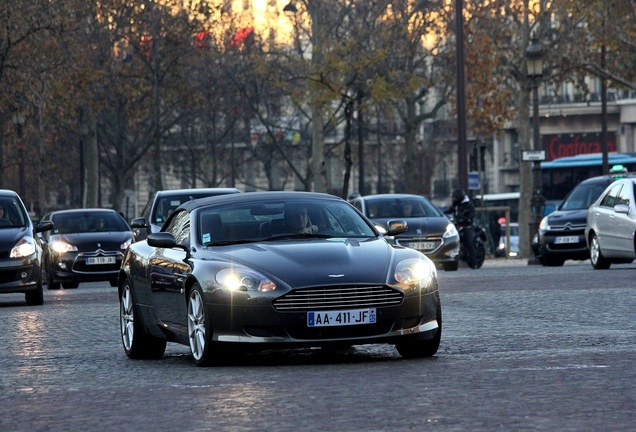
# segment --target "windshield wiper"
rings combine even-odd
[[[244,239],[242,240],[227,240],[205,243],[204,246],[217,246],[234,245],[239,244],[252,243],[256,241],[257,240],[251,239]]]
[[[272,236],[263,240],[264,241],[288,240],[293,239],[308,239],[312,238],[325,239],[335,237],[331,234],[307,233],[300,233],[298,234],[284,234]]]

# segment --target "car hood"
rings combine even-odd
[[[587,219],[588,209],[578,209],[576,210],[572,210],[562,211],[558,210],[548,215],[548,221],[550,225],[563,225],[568,222],[575,224],[585,224]]]
[[[409,237],[421,235],[442,236],[446,231],[446,227],[451,223],[446,217],[431,217],[429,218],[393,218],[371,219],[375,224],[386,228],[386,221],[398,219],[405,220],[407,223],[408,229],[407,231],[396,236],[397,237]]]
[[[22,227],[20,228],[0,228],[0,251],[10,251],[24,236],[30,235],[28,227]]]
[[[120,250],[120,245],[126,241],[130,241],[132,237],[132,233],[127,231],[116,231],[112,232],[96,232],[74,233],[51,236],[51,241],[59,239],[75,246],[81,251],[90,251],[98,249],[109,250]]]
[[[310,246],[304,241],[281,241],[242,245],[230,247],[231,254],[222,253],[225,260],[237,262],[271,276],[280,278],[293,287],[354,283],[366,283],[381,284],[386,281],[388,269],[391,264],[395,248],[382,239],[356,239],[334,238],[317,241],[311,240]]]

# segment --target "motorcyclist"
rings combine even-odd
[[[452,213],[454,217],[456,226],[460,229],[462,233],[461,237],[462,245],[466,253],[467,264],[473,269],[477,268],[475,247],[474,242],[474,231],[473,222],[475,215],[475,208],[471,200],[462,189],[454,189],[451,195],[451,206],[447,209],[445,213]]]

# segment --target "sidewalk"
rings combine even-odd
[[[514,267],[523,267],[528,266],[528,259],[502,258],[487,258],[484,262],[482,268]],[[566,260],[564,265],[579,265],[584,264],[591,265],[589,260],[582,261],[574,260]],[[461,267],[463,263],[460,263],[460,267]]]

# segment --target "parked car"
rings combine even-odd
[[[454,271],[458,269],[460,243],[459,234],[454,224],[435,206],[423,196],[408,194],[380,194],[352,198],[350,202],[382,230],[386,231],[388,222],[392,220],[401,219],[406,220],[408,227],[407,231],[398,235],[386,237],[390,242],[415,249],[421,252],[446,271]]]
[[[190,201],[180,206],[168,219],[162,231],[130,246],[125,255],[120,276],[120,330],[125,353],[132,358],[157,358],[163,355],[168,341],[189,345],[195,364],[203,366],[225,361],[228,354],[238,350],[282,347],[331,346],[384,343],[394,344],[403,357],[434,356],[440,343],[442,320],[437,274],[434,264],[418,251],[389,244],[372,223],[347,202],[331,195],[306,192],[256,192],[247,194],[234,194]],[[406,229],[404,221],[396,221],[388,226],[388,235],[395,235]]]
[[[590,252],[591,265],[596,269],[607,269],[614,263],[631,263],[636,257],[636,178],[632,177],[618,180],[608,186],[598,199],[591,205],[588,212],[585,236]]]
[[[509,225],[510,248],[507,247],[508,243],[507,228],[506,224],[502,224],[500,229],[501,229],[499,240],[496,253],[496,256],[501,257],[506,257],[506,250],[508,250],[508,258],[516,258],[519,253],[519,228],[518,223],[511,222]]]
[[[233,188],[195,188],[191,189],[186,189],[164,190],[155,192],[151,197],[142,211],[141,217],[133,219],[130,224],[133,229],[134,241],[139,241],[145,239],[149,233],[155,232],[159,232],[170,214],[172,212],[183,203],[193,199],[226,194],[240,193],[240,190]]]
[[[44,222],[34,226],[22,201],[16,192],[9,190],[0,190],[0,293],[24,293],[27,305],[43,305],[42,248],[41,241],[38,234],[53,228],[53,224],[49,222]]]
[[[585,260],[590,258],[585,232],[589,207],[616,178],[615,176],[607,175],[590,178],[579,183],[566,197],[554,212],[543,218],[540,223],[537,239],[533,243],[532,248],[540,263],[545,266],[562,266],[566,260]]]
[[[44,257],[46,272],[47,290],[60,289],[60,285],[65,288],[77,288],[81,282],[98,281],[109,281],[112,287],[117,285],[118,270],[121,265],[123,253],[132,242],[132,230],[123,217],[116,210],[96,208],[92,209],[77,209],[53,211],[43,216],[43,221],[52,221],[55,229],[42,235],[44,246]]]

